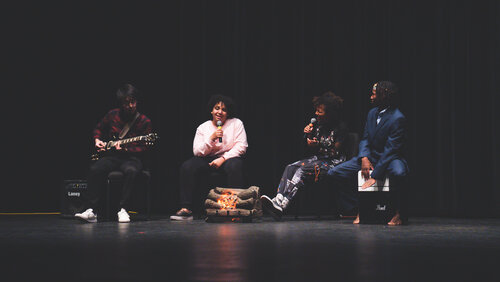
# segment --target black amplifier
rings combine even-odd
[[[87,207],[85,207],[85,199],[87,199],[87,180],[64,180],[62,184],[61,193],[61,197],[60,208],[61,216],[65,218],[73,218],[75,213],[83,212]]]

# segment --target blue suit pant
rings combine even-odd
[[[339,191],[339,201],[343,209],[351,210],[352,209],[357,208],[357,174],[361,169],[360,161],[358,157],[355,157],[350,160],[343,163],[329,170],[328,174],[333,187]],[[387,177],[389,177],[390,184],[393,197],[393,203],[396,210],[399,210],[402,215],[406,216],[406,197],[407,189],[405,189],[407,176],[409,171],[406,161],[403,159],[394,159],[389,164],[387,168]],[[371,164],[375,166],[376,162]]]

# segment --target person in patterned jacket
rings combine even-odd
[[[304,128],[304,138],[308,149],[311,153],[311,157],[297,161],[286,166],[277,189],[277,193],[275,197],[271,198],[265,195],[261,196],[263,208],[277,220],[279,220],[298,190],[304,186],[304,180],[308,177],[313,177],[317,183],[319,176],[347,159],[342,146],[345,134],[345,124],[340,121],[340,113],[343,103],[342,98],[329,91],[318,97],[314,97],[312,102],[315,109],[316,122],[312,122]]]
[[[148,146],[142,141],[131,142],[123,145],[118,144],[91,165],[87,181],[88,199],[86,199],[86,209],[84,212],[75,214],[75,217],[86,222],[97,223],[97,212],[99,208],[99,196],[103,190],[105,185],[107,176],[111,171],[120,170],[124,173],[124,182],[119,205],[118,218],[118,222],[130,222],[130,218],[127,212],[127,208],[130,200],[131,193],[134,187],[136,177],[143,168],[144,163],[144,154],[148,150]],[[130,84],[125,84],[117,90],[117,97],[120,107],[110,110],[98,123],[93,132],[93,138],[97,151],[103,152],[107,141],[119,138],[124,127],[128,124],[129,128],[126,134],[119,139],[122,139],[146,135],[152,132],[151,120],[146,116],[137,111],[137,106],[140,94],[139,90]]]

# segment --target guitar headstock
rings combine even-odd
[[[148,145],[154,145],[155,143],[159,138],[158,134],[156,133],[150,133],[145,136],[145,144]]]

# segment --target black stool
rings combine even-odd
[[[338,216],[346,216],[340,214],[340,205],[338,199],[338,194],[335,190],[335,187],[328,187],[329,183],[323,179],[325,176],[321,175],[319,181],[315,182],[314,177],[309,178],[305,183],[307,187],[304,187],[298,191],[294,202],[295,208],[295,219],[297,219],[301,213],[301,206],[308,206],[304,203],[314,202],[314,211],[316,218],[320,219],[324,207],[329,208],[331,212]],[[346,134],[343,146],[346,153],[346,161],[358,155],[359,135],[353,131]],[[325,195],[336,197],[335,201],[328,203],[328,199]]]
[[[219,187],[226,187],[227,181],[227,177],[224,171],[220,170],[221,169],[215,170],[211,169],[209,173],[205,175],[200,183],[199,183],[197,188],[199,189],[197,192],[193,193],[192,212],[197,216],[201,218],[205,212],[204,204],[208,194],[210,190]]]
[[[301,206],[310,206],[312,202],[314,207],[312,209],[316,219],[320,219],[322,214],[326,212],[339,217],[340,213],[338,199],[334,190],[329,188],[327,182],[321,180],[316,183],[313,179],[309,179],[305,181],[305,187],[298,191],[298,197],[294,203],[295,207],[295,213],[294,218],[297,219],[301,213]],[[302,191],[304,190],[311,190],[310,192]]]
[[[106,207],[105,220],[108,221],[110,220],[111,193],[111,187],[115,184],[119,183],[123,183],[123,179],[124,175],[122,171],[113,171],[108,174],[106,189]],[[142,180],[144,184],[146,193],[146,215],[147,215],[146,219],[149,220],[151,213],[151,203],[150,199],[151,189],[151,174],[149,170],[144,170],[137,176],[140,178],[139,181]]]

